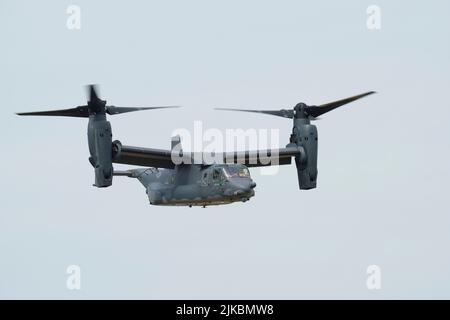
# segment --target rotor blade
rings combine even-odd
[[[106,108],[106,112],[110,115],[112,115],[130,112],[148,110],[158,109],[169,108],[177,108],[181,106],[167,106],[147,107],[121,107],[111,106],[107,106]]]
[[[243,109],[223,108],[214,108],[217,110],[231,111],[248,112],[259,113],[271,115],[275,116],[279,116],[285,118],[293,118],[294,114],[293,110],[287,110],[283,109],[279,110],[259,110]]]
[[[88,87],[89,101],[93,102],[97,101],[101,100],[100,99],[97,94],[96,85],[90,84],[92,85],[88,85]]]
[[[89,111],[87,106],[77,106],[79,107],[68,109],[66,109],[47,111],[27,112],[23,113],[17,113],[17,115],[24,116],[56,116],[77,117],[89,117]]]
[[[321,115],[337,108],[344,105],[359,99],[372,94],[376,93],[375,91],[372,91],[344,99],[317,106],[307,106],[306,111],[308,114],[315,118]]]

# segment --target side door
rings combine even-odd
[[[212,189],[213,189],[215,193],[221,194],[223,191],[224,190],[225,176],[222,168],[215,168],[212,170],[211,177]]]
[[[201,197],[205,199],[209,198],[213,193],[212,189],[213,185],[212,176],[212,170],[204,170],[201,175],[200,180],[200,187]]]

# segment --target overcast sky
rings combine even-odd
[[[450,298],[449,211],[450,149],[449,102],[450,58],[450,1],[438,1],[196,1],[28,1],[0,0],[0,94],[2,103],[0,120],[2,173],[0,181],[0,298],[175,298],[188,299],[239,298],[290,299],[317,298]],[[125,144],[169,149],[171,133],[177,128],[193,129],[195,120],[202,120],[204,128],[233,129],[237,128],[280,129],[280,146],[286,145],[293,124],[287,119],[254,114],[219,113],[211,107],[290,108],[299,102],[319,104],[372,90],[379,93],[329,113],[316,123],[319,132],[318,189],[299,191],[295,166],[282,166],[277,175],[265,176],[252,169],[253,179],[257,182],[256,196],[248,202],[207,208],[164,207],[150,206],[143,187],[136,181],[118,176],[110,189],[93,188],[94,174],[88,159],[85,119],[63,118],[19,118],[14,112],[64,108],[85,104],[85,84],[99,83],[101,96],[116,106],[184,105],[183,109],[127,114],[111,118],[114,136]],[[382,289],[368,290],[366,268],[372,264],[381,267]],[[66,269],[70,264],[81,267],[81,290],[68,290]],[[81,30],[68,30],[66,8],[73,3],[81,9]],[[366,9],[373,3],[381,9],[381,30],[368,30]]]

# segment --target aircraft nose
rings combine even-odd
[[[246,194],[251,193],[256,186],[256,183],[250,180],[245,181],[239,180],[234,180],[233,183],[235,189],[234,194],[237,195],[242,195]]]

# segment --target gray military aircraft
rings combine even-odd
[[[88,104],[69,109],[21,113],[16,114],[23,116],[60,116],[89,118],[87,134],[90,155],[89,160],[94,169],[96,188],[112,186],[113,176],[125,176],[138,179],[146,189],[150,204],[154,205],[183,206],[201,206],[227,204],[240,201],[245,202],[255,195],[254,189],[257,185],[251,178],[248,168],[275,165],[287,165],[293,157],[297,168],[299,188],[306,190],[316,188],[318,138],[317,127],[310,122],[323,114],[351,102],[374,93],[373,91],[318,106],[299,103],[291,110],[259,110],[216,108],[221,110],[253,112],[293,119],[293,128],[289,143],[283,148],[277,149],[234,152],[226,152],[207,161],[205,156],[182,151],[180,137],[172,138],[172,150],[165,150],[122,145],[118,140],[112,141],[111,125],[106,116],[136,111],[178,107],[176,106],[144,107],[119,107],[106,105],[106,101],[99,99],[95,85],[89,85],[88,90]],[[113,163],[133,165],[147,167],[120,171],[114,171]]]

